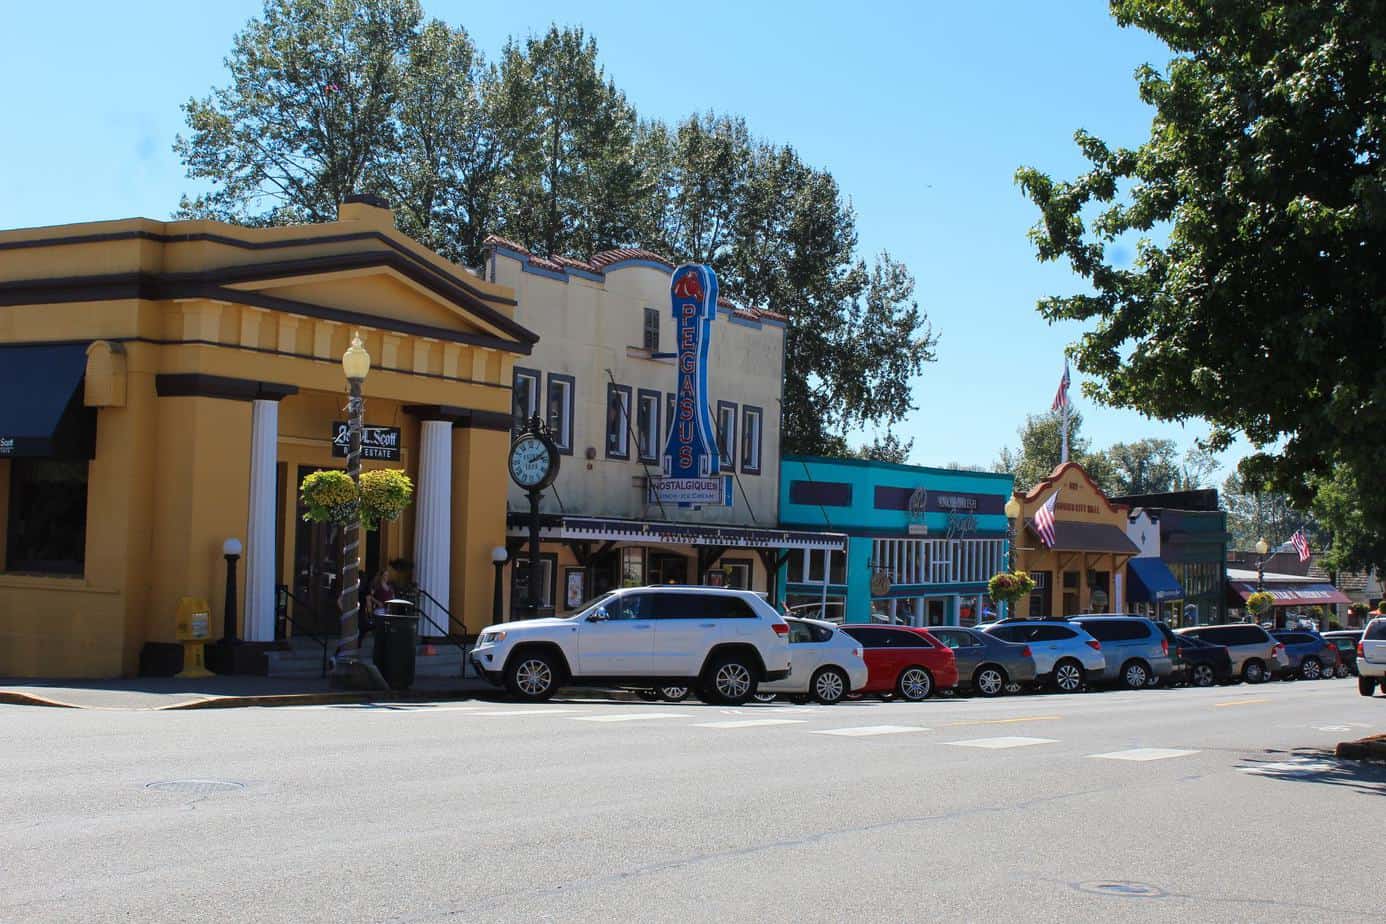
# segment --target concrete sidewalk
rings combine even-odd
[[[0,678],[0,704],[9,704],[89,709],[156,710],[404,701],[458,699],[497,694],[497,690],[484,681],[472,678],[419,678],[409,692],[331,690],[325,678],[272,678],[260,676],[219,675],[201,680],[170,678],[127,678],[103,680],[36,680],[21,678]]]

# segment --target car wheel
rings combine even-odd
[[[658,693],[659,697],[667,701],[674,702],[678,702],[687,698],[690,694],[690,688],[686,686],[671,685],[659,688]]]
[[[840,669],[833,667],[824,667],[817,671],[811,679],[810,688],[812,698],[821,704],[831,705],[840,701],[848,693],[848,681],[846,676]]]
[[[772,703],[777,699],[777,695],[773,693],[764,693],[758,692],[751,698],[756,702],[764,704]]]
[[[1257,684],[1265,682],[1267,678],[1264,664],[1258,660],[1250,660],[1244,666],[1242,672],[1242,677],[1244,681],[1250,684]]]
[[[1146,688],[1151,689],[1158,688],[1161,684],[1161,678],[1152,670],[1149,674],[1146,684]]]
[[[755,695],[757,684],[755,670],[745,657],[734,654],[718,656],[707,669],[707,688],[712,697],[723,705],[742,705]]]
[[[1076,693],[1081,690],[1084,682],[1084,674],[1082,666],[1076,661],[1069,658],[1061,661],[1055,666],[1053,680],[1055,688],[1062,693]]]
[[[1215,673],[1212,667],[1206,664],[1198,664],[1193,666],[1190,675],[1190,681],[1192,685],[1199,687],[1208,687],[1213,685],[1215,681]]]
[[[1123,685],[1129,690],[1137,690],[1144,689],[1152,673],[1143,661],[1132,660],[1123,665],[1121,675]]]
[[[505,685],[510,694],[517,699],[533,702],[539,702],[551,698],[559,688],[560,672],[552,656],[542,652],[523,654],[513,659],[506,669],[505,676]]]
[[[1383,693],[1386,694],[1386,677],[1382,677],[1380,681],[1380,686]]]
[[[646,690],[642,689],[634,692],[643,700],[650,702],[657,702],[661,699],[659,692],[652,690]]]
[[[932,695],[934,686],[932,677],[924,667],[914,666],[902,671],[897,680],[896,693],[903,699],[910,702],[918,702],[928,698]]]
[[[984,665],[975,672],[973,679],[973,687],[979,695],[989,698],[999,696],[1006,691],[1008,684],[1008,677],[1000,667],[993,665]]]
[[[1334,672],[1334,676],[1340,679],[1348,677],[1351,672],[1349,667],[1345,663],[1339,662],[1335,667]]]
[[[1016,682],[1010,682],[1005,685],[1005,692],[1009,694],[1020,694],[1024,689],[1020,683]]]
[[[1320,679],[1323,673],[1323,669],[1321,663],[1315,658],[1307,658],[1301,663],[1300,673],[1304,680],[1315,680]]]
[[[1369,697],[1373,695],[1376,684],[1375,678],[1359,676],[1358,681],[1359,693],[1363,696]]]

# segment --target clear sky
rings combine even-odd
[[[605,68],[643,116],[674,120],[701,109],[742,114],[758,136],[795,146],[806,161],[831,170],[855,204],[862,251],[888,250],[914,271],[919,301],[942,336],[938,359],[913,386],[918,409],[901,430],[916,439],[912,462],[990,465],[1027,413],[1047,411],[1061,373],[1063,348],[1078,332],[1077,325],[1048,326],[1033,309],[1038,296],[1075,291],[1081,283],[1064,265],[1039,265],[1025,234],[1038,215],[1012,181],[1022,163],[1068,178],[1084,168],[1071,137],[1080,126],[1115,144],[1139,144],[1148,134],[1150,112],[1137,100],[1133,72],[1141,63],[1165,64],[1169,50],[1143,32],[1118,28],[1102,2],[941,2],[710,2],[680,8],[665,3],[531,0],[522,4],[423,0],[424,13],[464,27],[491,57],[509,36],[543,31],[551,23],[582,26],[597,39]],[[183,125],[180,103],[227,81],[223,62],[234,32],[261,9],[260,0],[81,2],[7,3],[0,45],[0,229],[134,216],[167,219],[182,192],[193,190],[170,146]],[[1099,408],[1076,392],[1073,397],[1095,446],[1164,435],[1187,447],[1207,427],[1153,422],[1131,412]]]

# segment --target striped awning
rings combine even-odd
[[[767,549],[789,549],[846,551],[848,538],[845,534],[836,533],[662,521],[636,520],[562,515],[544,517],[541,527],[541,538],[549,540],[569,540]],[[513,512],[508,518],[508,535],[518,537],[527,536],[527,516]]]

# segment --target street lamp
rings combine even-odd
[[[350,522],[343,525],[343,543],[339,605],[341,616],[341,635],[337,650],[337,659],[354,660],[357,656],[359,606],[360,602],[359,561],[360,527],[359,517],[353,516]],[[349,385],[347,471],[348,475],[359,490],[364,407],[362,386],[370,370],[371,358],[364,346],[359,331],[354,331],[349,347],[342,356],[342,368]]]
[[[491,553],[491,557],[495,572],[493,598],[493,624],[500,624],[503,620],[503,570],[508,559],[508,553],[506,547],[496,546]]]
[[[226,564],[226,579],[224,619],[223,644],[227,646],[235,645],[238,641],[237,637],[236,614],[237,607],[236,576],[237,562],[243,551],[242,543],[234,537],[226,539],[223,545],[223,553]]]
[[[1258,576],[1257,591],[1260,592],[1264,590],[1264,570],[1265,560],[1270,547],[1264,538],[1259,538],[1256,544],[1255,548],[1259,556],[1257,567]]]

